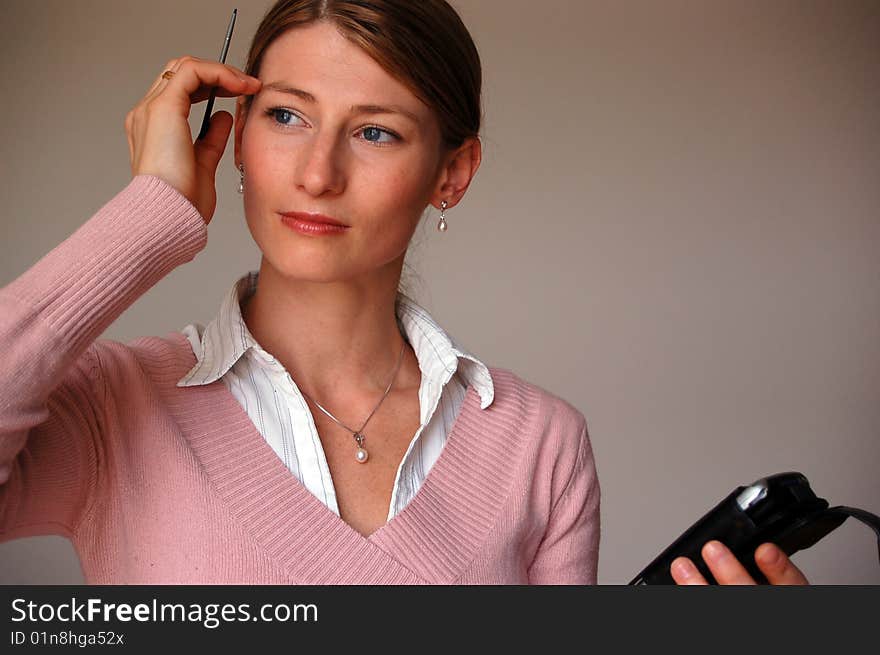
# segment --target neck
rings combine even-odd
[[[397,324],[395,307],[400,271],[398,266],[396,275],[377,271],[371,276],[340,281],[318,282],[284,277],[263,258],[256,292],[242,304],[242,315],[251,333],[259,344],[285,367],[300,389],[322,404],[353,397],[376,397],[384,392],[390,382],[405,342]],[[420,380],[417,360],[411,348],[407,346],[391,392],[418,389]]]

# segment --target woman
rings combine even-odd
[[[457,347],[422,308],[398,290],[405,252],[427,205],[441,209],[440,227],[464,195],[480,164],[480,63],[474,44],[455,12],[443,0],[362,2],[279,1],[266,15],[253,41],[246,71],[186,56],[169,62],[127,119],[133,181],[78,231],[0,293],[3,344],[10,355],[3,366],[0,465],[3,539],[49,533],[67,535],[77,548],[88,583],[453,584],[594,583],[599,537],[599,488],[584,416],[568,403],[503,369],[491,368]],[[218,111],[204,140],[192,144],[187,119],[192,103],[205,99],[211,88],[237,98],[234,147],[247,224],[263,255],[259,271],[238,280],[213,323],[124,345],[95,339],[121,312],[163,277],[203,249],[216,201],[214,175],[234,123],[231,115]],[[762,567],[772,582],[802,581],[785,555]],[[709,563],[720,582],[744,582],[742,567],[729,556]],[[678,582],[703,582],[680,561],[673,569]],[[761,556],[780,552],[767,544]]]

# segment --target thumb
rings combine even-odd
[[[197,139],[194,145],[196,162],[198,169],[210,171],[214,175],[227,143],[233,124],[233,117],[229,112],[219,111],[211,115],[208,131],[203,139]]]

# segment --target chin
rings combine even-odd
[[[288,252],[282,257],[267,257],[264,251],[264,257],[269,265],[278,273],[279,277],[289,280],[318,283],[329,283],[346,279],[352,275],[340,269],[327,259],[326,254],[313,258],[305,256],[299,252]]]

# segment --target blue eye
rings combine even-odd
[[[273,108],[266,111],[279,125],[291,125],[290,121],[294,118],[299,119],[299,117],[290,110],[282,108]]]
[[[391,143],[400,139],[396,135],[386,130],[374,126],[370,126],[363,129],[362,132],[364,139],[369,142],[378,144]],[[388,137],[384,140],[380,140],[382,133]]]
[[[387,146],[402,140],[399,136],[391,131],[380,128],[376,126],[367,126],[358,131],[362,139],[368,143],[377,146]],[[292,110],[281,107],[274,107],[265,109],[266,116],[271,120],[273,125],[281,127],[296,127],[305,124],[304,120]]]

